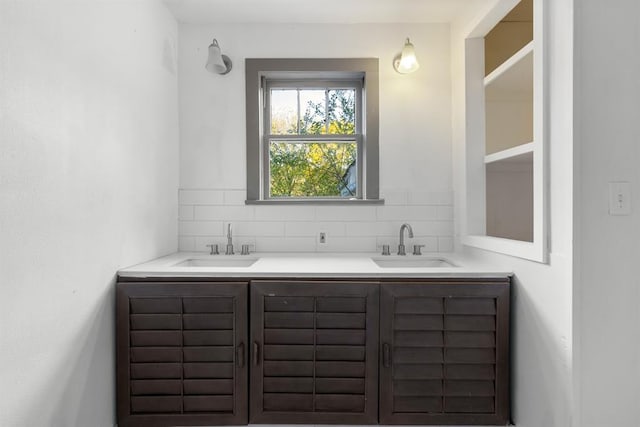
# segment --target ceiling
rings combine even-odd
[[[213,23],[380,23],[429,23],[452,22],[458,17],[468,15],[490,1],[488,0],[163,0],[169,9],[180,22],[196,24]]]

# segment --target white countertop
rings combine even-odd
[[[405,256],[392,255],[383,257],[378,253],[253,253],[247,256],[239,255],[210,255],[200,252],[178,252],[173,254],[120,270],[117,274],[122,277],[144,278],[149,277],[254,277],[267,278],[271,277],[358,278],[448,278],[456,277],[474,278],[502,278],[511,276],[512,272],[490,266],[468,259],[457,253],[435,253],[418,256],[409,255]],[[436,267],[402,267],[384,268],[377,265],[372,258],[394,261],[434,260],[437,264],[442,259],[452,266]],[[256,259],[249,267],[217,266],[176,266],[187,261],[194,264],[210,261],[224,263],[228,261],[232,263]]]

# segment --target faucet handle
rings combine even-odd
[[[390,250],[390,245],[388,244],[382,244],[384,245],[379,245],[378,248],[382,247],[382,251],[381,255],[386,256],[387,256],[391,255]]]
[[[210,247],[210,255],[219,255],[218,244],[208,244],[207,247]]]
[[[421,250],[425,245],[423,244],[414,244],[413,247],[413,255],[422,255]]]
[[[250,253],[250,247],[255,246],[251,244],[242,244],[241,247],[241,255],[249,255]]]

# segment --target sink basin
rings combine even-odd
[[[213,259],[201,258],[195,258],[193,259],[188,259],[174,265],[176,267],[209,267],[232,268],[245,268],[254,264],[257,260],[257,258],[217,258]]]
[[[456,266],[447,260],[440,258],[372,258],[373,262],[382,268],[451,268]]]

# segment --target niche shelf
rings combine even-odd
[[[533,12],[533,0],[521,0],[516,6],[493,27],[484,37],[485,52],[484,57],[484,62],[485,76],[487,76],[503,64],[504,64],[519,51],[534,39]]]
[[[484,80],[485,144],[485,227],[487,236],[526,242],[534,242],[534,168],[534,155],[536,148],[534,136],[534,71],[533,0],[521,0],[485,37],[485,75]]]
[[[463,219],[462,244],[541,262],[547,262],[547,211],[545,138],[544,43],[543,8],[546,0],[498,0],[467,37],[466,51],[468,62],[466,66],[467,96],[466,106],[467,120],[467,177],[465,191],[467,210]]]
[[[485,164],[489,164],[515,158],[516,159],[521,158],[522,155],[534,152],[534,142],[524,144],[520,145],[487,155],[485,157]],[[531,157],[531,163],[533,160]]]
[[[485,94],[485,121],[486,127],[485,150],[486,154],[491,154],[533,142],[533,70],[534,42],[531,41],[484,78]]]

